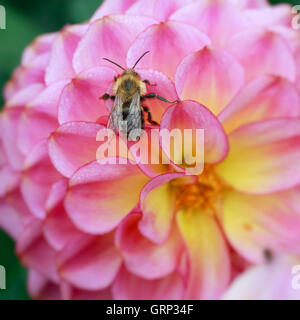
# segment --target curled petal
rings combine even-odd
[[[216,171],[224,181],[238,190],[250,193],[261,194],[282,191],[295,186],[300,183],[300,171],[299,167],[300,155],[300,121],[297,119],[273,119],[245,125],[234,131],[229,135],[230,151],[226,159],[220,164],[216,166]]]
[[[170,235],[175,211],[175,197],[168,185],[171,180],[182,177],[184,173],[168,173],[158,176],[147,183],[141,192],[140,200],[140,204],[143,215],[139,223],[139,229],[143,235],[152,241],[158,244],[164,243]]]
[[[93,290],[93,291],[105,289],[111,284],[119,270],[121,263],[121,256],[118,250],[113,244],[113,234],[108,234],[100,237],[89,237],[85,240],[81,239],[72,242],[61,251],[57,259],[59,266],[59,273],[62,278],[78,288],[86,290]]]
[[[38,272],[34,269],[29,269],[27,281],[27,286],[28,292],[31,297],[35,299],[44,300],[57,300],[61,299],[60,289],[58,285],[48,279],[40,273]]]
[[[227,245],[215,220],[204,212],[181,210],[177,215],[177,223],[187,249],[188,255],[187,282],[187,286],[185,294],[185,299],[216,299],[220,297],[228,286],[230,278],[230,263]]]
[[[53,183],[57,182],[62,176],[56,171],[51,162],[48,155],[47,148],[47,141],[43,140],[38,144],[35,147],[26,159],[25,164],[25,168],[21,184],[21,188],[22,194],[28,206],[34,215],[38,218],[42,219],[46,216],[45,208],[45,204],[51,187]]]
[[[73,224],[68,217],[64,208],[63,202],[67,189],[68,182],[67,179],[62,179],[55,183],[52,187],[48,196],[46,204],[47,215],[44,221],[43,228],[44,235],[50,245],[56,250],[61,250],[68,242],[74,241],[78,238],[82,236],[82,234]]]
[[[69,190],[66,197],[65,206],[69,216],[78,228],[83,231],[88,233],[97,234],[107,233],[116,227],[123,218],[137,205],[139,197],[139,192],[148,179],[142,173],[136,165],[129,164],[100,164],[95,161],[79,169],[73,176],[70,181]]]
[[[49,33],[40,36],[35,39],[24,51],[22,55],[22,65],[28,65],[39,56],[50,52],[53,43],[57,35],[57,33]]]
[[[24,107],[30,102],[36,98],[43,90],[45,86],[41,83],[35,83],[25,88],[20,90],[16,93],[9,99],[8,100],[5,105],[6,108],[13,107],[20,107],[20,108]]]
[[[223,226],[226,234],[234,248],[248,260],[253,263],[260,263],[265,261],[264,251],[267,249],[272,251],[274,255],[285,254],[291,252],[300,253],[299,245],[300,237],[299,231],[300,225],[300,219],[299,200],[300,188],[270,195],[257,196],[245,195],[234,192],[228,192],[225,197],[224,204]]]
[[[227,49],[237,57],[245,68],[247,79],[253,79],[254,77],[266,74],[280,76],[294,82],[296,77],[296,70],[295,61],[291,51],[284,39],[278,34],[271,31],[251,30],[252,31],[247,30],[234,36],[228,44]]]
[[[98,8],[92,17],[90,21],[93,22],[108,15],[115,14],[122,14],[126,12],[136,1],[137,0],[105,0],[103,4]]]
[[[291,83],[285,79],[279,77],[269,76],[262,76],[256,78],[245,86],[222,112],[218,117],[227,132],[231,132],[240,126],[247,123],[257,121],[275,118],[286,117],[298,117],[300,114],[300,96],[294,84]]]
[[[257,25],[261,27],[270,27],[276,25],[285,25],[290,26],[291,20],[291,8],[289,4],[279,4],[279,5],[263,7],[264,8],[249,9],[244,12],[247,18],[252,24]]]
[[[268,1],[266,0],[233,0],[231,1],[237,4],[236,2],[238,2],[239,5],[244,8],[259,8],[268,7],[269,5]]]
[[[95,122],[100,116],[107,115],[108,112],[103,100],[99,98],[106,93],[108,88],[111,84],[116,74],[113,69],[105,67],[96,67],[85,71],[78,75],[64,88],[58,106],[58,119],[60,124],[72,121],[88,121]]]
[[[51,136],[48,143],[49,151],[49,155],[54,165],[59,172],[69,178],[78,169],[89,162],[96,160],[96,153],[100,143],[96,141],[97,132],[105,127],[94,123],[82,122],[68,122],[57,129]]]
[[[0,202],[0,225],[2,229],[9,234],[12,238],[16,240],[20,235],[23,229],[22,220],[21,222],[20,217],[17,211],[11,206],[1,199]]]
[[[42,226],[40,220],[35,220],[29,224],[25,227],[17,242],[16,250],[22,262],[26,267],[35,269],[35,270],[48,279],[58,284],[59,279],[55,263],[55,257],[56,253],[48,244],[44,238],[42,234]]]
[[[67,82],[65,81],[61,81],[49,86],[44,90],[32,101],[24,108],[19,124],[18,139],[18,145],[23,154],[25,155],[29,154],[33,147],[40,141],[48,137],[50,133],[56,129],[58,125],[57,118],[57,108],[60,95]]]
[[[24,157],[17,146],[17,129],[18,125],[23,109],[24,108],[18,107],[10,107],[12,108],[7,108],[2,112],[1,117],[1,130],[3,145],[5,152],[7,158],[9,159],[10,163],[14,170],[22,170],[23,166]]]
[[[62,298],[66,300],[112,300],[112,296],[111,289],[109,288],[97,291],[85,290],[79,289],[73,286],[66,282],[62,282],[61,285]]]
[[[250,26],[245,16],[244,17],[239,8],[233,6],[226,1],[194,1],[189,5],[185,6],[174,13],[170,18],[171,20],[183,22],[194,26],[204,33],[208,35],[214,45],[221,47],[223,47],[233,35]]]
[[[97,20],[91,24],[88,30],[82,39],[74,55],[73,64],[74,70],[78,73],[90,68],[102,65],[113,67],[115,66],[108,62],[102,59],[104,58],[108,58],[126,68],[126,54],[129,47],[138,34],[150,25],[156,23],[156,20],[147,17],[119,15],[112,15],[110,16],[105,16],[103,19]],[[120,69],[116,67],[116,70],[120,71]]]
[[[252,267],[250,268],[235,279],[223,297],[226,300],[300,300],[299,279],[299,269],[300,261],[299,256],[291,256],[278,257],[274,262]]]
[[[172,79],[174,78],[176,67],[186,55],[194,51],[199,50],[210,43],[209,38],[194,27],[183,23],[173,21],[157,24],[150,27],[138,36],[130,48],[127,55],[127,66],[133,66],[139,57],[150,48],[150,53],[145,56],[139,63],[139,67],[145,69],[151,69],[158,70],[162,72]]]
[[[116,242],[122,253],[127,269],[131,272],[138,276],[149,280],[163,277],[175,271],[179,257],[182,248],[181,244],[181,240],[175,228],[169,238],[163,244],[159,245],[153,243],[143,236],[138,229],[138,223],[141,218],[140,214],[134,213],[127,217],[119,227],[116,234]]]
[[[72,64],[73,55],[76,49],[81,38],[88,28],[87,24],[68,26],[63,29],[56,38],[53,44],[49,61],[46,71],[45,77],[45,81],[47,85],[60,80],[73,78],[71,77],[75,76]]]
[[[175,78],[176,89],[182,100],[189,99],[195,100],[206,106],[208,108],[215,114],[217,114],[225,107],[244,84],[244,72],[243,68],[237,60],[230,54],[220,49],[208,47],[206,47],[201,50],[191,54],[184,59],[177,68]]]
[[[227,138],[222,126],[214,115],[205,107],[194,101],[183,101],[169,107],[163,116],[161,122],[161,130],[166,129],[172,132],[172,130],[180,130],[180,136],[169,143],[162,143],[162,148],[166,155],[176,164],[183,164],[187,162],[191,163],[194,157],[195,149],[198,156],[202,159],[198,159],[203,165],[203,154],[205,157],[205,162],[212,163],[220,162],[222,160],[226,157],[228,150],[228,143]],[[199,133],[204,132],[204,137],[197,135],[197,128]],[[187,129],[191,130],[191,138],[188,134]]]
[[[131,6],[127,11],[126,14],[130,14],[143,15],[148,16],[154,18],[159,21],[166,21],[170,16],[174,12],[178,9],[186,5],[193,0],[177,0],[171,1],[157,0],[147,1],[139,0]]]
[[[39,56],[32,61],[30,65],[23,66],[23,65],[16,68],[9,82],[5,85],[4,92],[5,98],[7,99],[11,98],[14,94],[23,89],[31,85],[36,84],[40,84],[44,85],[45,70],[47,66],[49,58],[49,53],[44,53]]]
[[[152,178],[161,174],[169,172],[172,170],[172,166],[169,163],[168,157],[165,155],[160,146],[160,141],[159,128],[147,127],[149,128],[145,128],[145,133],[138,142],[129,147],[130,153],[135,161],[139,167],[148,177]]]
[[[29,209],[22,196],[20,188],[16,188],[5,196],[5,204],[6,204],[11,207],[15,211],[18,216],[18,218],[23,226],[25,226],[30,223],[36,219],[32,214]]]
[[[136,276],[129,272],[124,268],[122,268],[112,287],[113,297],[117,300],[178,300],[182,299],[184,289],[183,282],[179,275],[176,273],[171,274],[165,277],[160,279],[150,280],[146,280],[142,278]]]
[[[0,167],[0,182],[1,180],[0,189],[0,197],[2,197],[9,193],[13,190],[19,185],[20,179],[20,173],[13,170],[7,165]]]

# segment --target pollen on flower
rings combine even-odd
[[[175,190],[176,200],[176,207],[178,210],[183,208],[194,209],[200,209],[207,213],[212,215],[216,214],[220,209],[221,204],[224,190],[227,186],[225,184],[218,176],[211,165],[206,165],[204,170],[202,174],[198,176],[197,181],[191,184],[182,184],[177,185]]]

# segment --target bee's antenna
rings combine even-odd
[[[125,71],[127,70],[115,62],[109,59],[105,58],[102,58],[105,60],[117,66],[123,70]]]
[[[132,68],[133,70],[135,68],[138,63],[146,54],[150,52],[151,51],[146,51],[146,52],[142,54],[142,55],[136,62]]]

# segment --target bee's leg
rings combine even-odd
[[[141,124],[143,130],[145,126],[145,120],[143,112],[141,110]],[[144,107],[143,108],[144,110]]]
[[[155,86],[158,84],[151,84],[149,80],[145,79],[144,81],[143,79],[143,82],[150,86]]]
[[[147,113],[147,121],[151,124],[155,125],[159,125],[156,121],[152,120],[152,116],[150,111],[148,107],[144,106],[142,106],[143,110]]]
[[[102,96],[98,98],[100,99],[107,100],[109,99],[114,100],[115,100],[115,96],[110,95],[106,93]]]
[[[162,101],[164,102],[171,103],[175,103],[179,101],[177,100],[173,101],[169,101],[164,98],[160,96],[155,93],[150,93],[148,94],[147,94],[143,96],[142,95],[142,100],[144,99],[153,98],[157,98]]]

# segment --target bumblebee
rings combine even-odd
[[[139,74],[134,69],[138,63],[149,51],[147,51],[138,59],[132,68],[126,69],[111,60],[104,58],[108,62],[112,63],[120,68],[124,71],[120,76],[115,78],[115,83],[113,87],[113,95],[105,94],[100,98],[106,100],[111,98],[114,102],[107,124],[107,128],[114,130],[116,132],[120,132],[127,136],[128,140],[138,140],[140,137],[145,124],[144,111],[147,115],[147,121],[153,125],[158,125],[158,123],[152,119],[151,112],[147,106],[142,105],[142,101],[151,98],[156,98],[167,103],[174,103],[177,101],[169,101],[155,93],[146,93],[146,84],[151,85],[148,80],[142,80]]]

